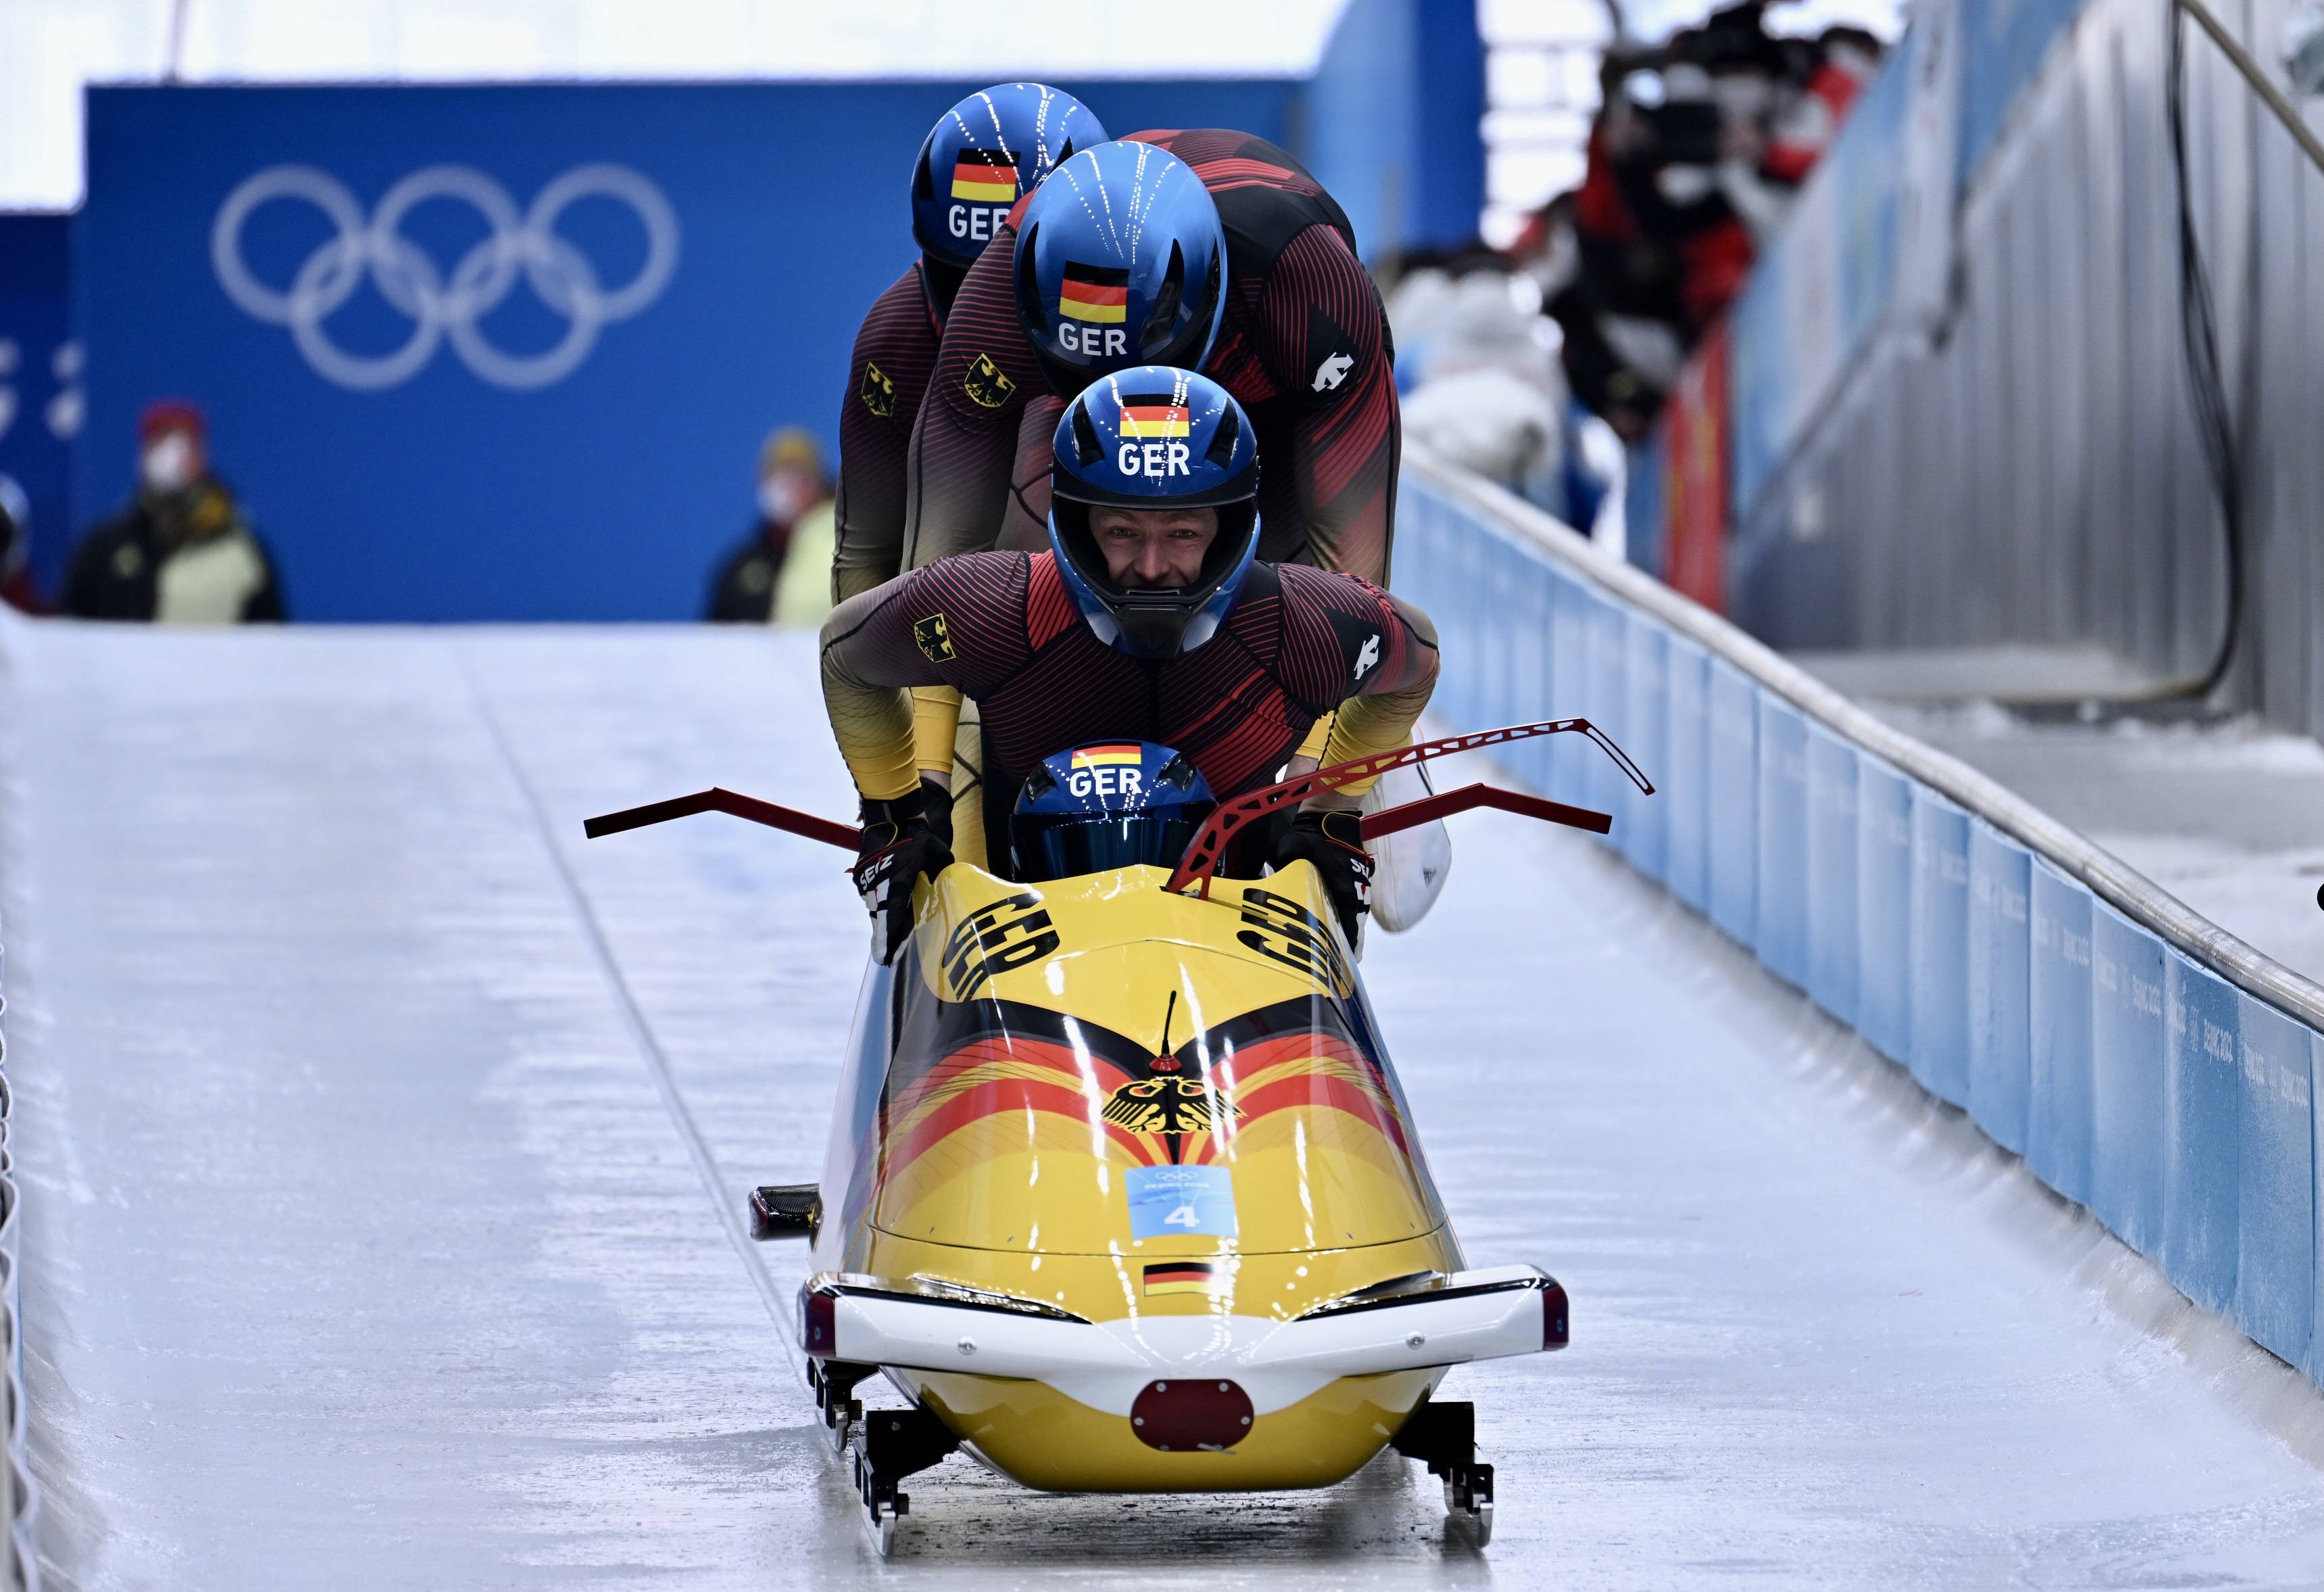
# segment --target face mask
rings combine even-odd
[[[793,471],[779,471],[761,481],[758,490],[758,504],[762,517],[772,523],[788,524],[798,519],[814,503],[816,487],[811,480]]]
[[[141,479],[145,490],[166,496],[181,492],[195,482],[197,468],[197,450],[191,440],[180,432],[165,432],[145,449],[141,460]]]

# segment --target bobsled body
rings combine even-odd
[[[1208,899],[1166,891],[1167,869],[1135,867],[1029,885],[955,864],[927,888],[912,944],[866,976],[823,1180],[813,1278],[802,1293],[802,1340],[818,1362],[879,1368],[957,1437],[1020,1483],[1047,1489],[1161,1491],[1320,1486],[1343,1479],[1388,1443],[1452,1363],[1562,1345],[1564,1295],[1532,1266],[1466,1271],[1356,974],[1312,868],[1301,863],[1262,880],[1215,880]]]

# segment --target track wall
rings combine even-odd
[[[1407,445],[1397,589],[1429,611],[1452,659],[1434,706],[1461,729],[1581,713],[1606,728],[1657,782],[1655,797],[1637,795],[1596,750],[1571,736],[1520,743],[1500,753],[1511,773],[1554,797],[1612,811],[1609,844],[1900,1066],[2160,1267],[2190,1300],[2231,1317],[2257,1344],[2324,1384],[2317,1321],[2324,1162],[2314,1085],[2324,1069],[2324,990],[2251,949],[1982,775],[1874,719],[1729,625],[1510,495],[1434,463]]]
[[[0,1435],[5,1436],[5,1476],[0,1476],[0,1543],[5,1543],[5,1557],[0,1557],[0,1575],[10,1592],[30,1592],[40,1584],[31,1535],[34,1497],[26,1452],[27,1412],[23,1376],[20,1281],[22,1226],[19,1188],[14,1175],[14,1110],[6,1040],[6,923],[0,921]],[[0,766],[0,804],[8,801],[14,772]],[[0,694],[6,690],[7,657],[0,652]],[[23,623],[0,606],[0,625]]]

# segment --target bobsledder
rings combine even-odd
[[[880,1551],[890,1551],[910,1501],[900,1484],[965,1445],[1022,1485],[1052,1491],[1240,1491],[1332,1486],[1390,1446],[1441,1479],[1449,1514],[1489,1540],[1495,1475],[1476,1453],[1473,1406],[1433,1397],[1452,1365],[1563,1347],[1569,1334],[1564,1289],[1533,1264],[1469,1265],[1436,1193],[1343,931],[1312,865],[1301,861],[1262,877],[1228,877],[1238,835],[1323,791],[1451,754],[1552,733],[1587,736],[1646,793],[1652,783],[1588,720],[1568,718],[1436,740],[1333,765],[1213,805],[1182,757],[1137,742],[1072,749],[1047,761],[1057,817],[1019,832],[1017,879],[956,863],[918,888],[917,927],[898,955],[866,970],[820,1184],[758,1189],[751,1199],[754,1236],[809,1238],[815,1268],[798,1300],[808,1382],[834,1450],[845,1454]],[[1603,834],[1608,815],[1477,783],[1366,816],[1366,842],[1481,805]],[[853,849],[853,828],[722,790],[589,819],[592,838],[698,812],[724,811]],[[910,1407],[865,1413],[857,1388],[883,1374]]]

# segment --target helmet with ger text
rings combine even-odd
[[[1016,879],[1033,884],[1133,865],[1174,866],[1216,802],[1205,779],[1186,758],[1168,746],[1137,740],[1078,745],[1044,759],[1023,782],[1012,813],[1010,829]]]
[[[1069,403],[1055,434],[1049,537],[1061,575],[1086,622],[1101,640],[1134,658],[1164,659],[1192,650],[1210,640],[1235,601],[1257,548],[1259,464],[1253,428],[1240,405],[1220,384],[1187,370],[1145,365],[1102,377]],[[1110,507],[1137,511],[1204,510],[1215,512],[1216,527],[1194,578],[1183,587],[1141,587],[1115,580],[1092,525],[1093,512]]]
[[[1019,312],[1035,353],[1057,396],[1069,398],[1095,376],[1148,363],[1198,368],[1211,348],[1223,311],[1227,255],[1223,228],[1211,195],[1191,167],[1156,145],[1130,139],[1087,149],[1059,166],[1019,216],[1014,261]]]
[[[1079,151],[1107,142],[1108,134],[1093,113],[1073,96],[1045,85],[1021,82],[993,86],[963,99],[939,118],[922,145],[911,179],[914,237],[926,255],[963,272],[977,259],[1021,196],[1036,190],[1056,167]]]

